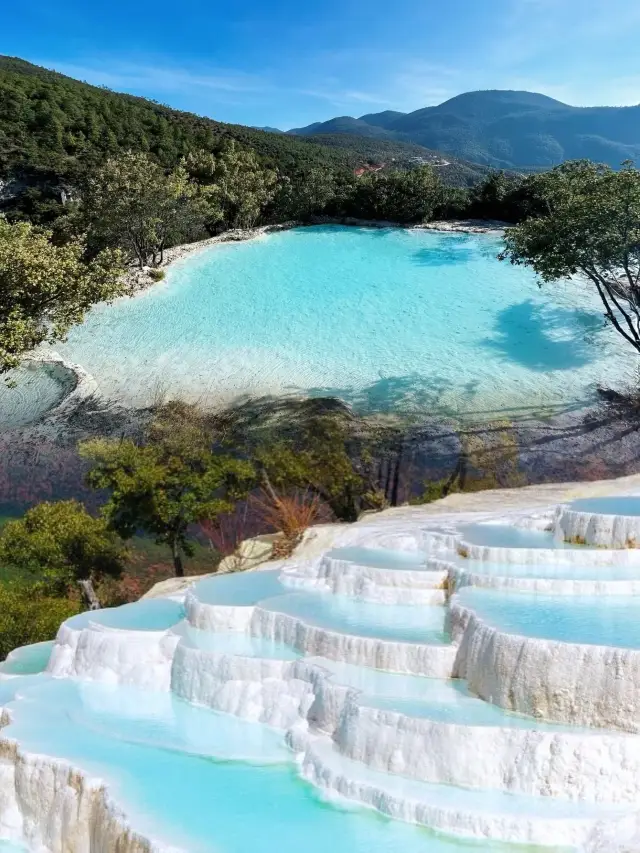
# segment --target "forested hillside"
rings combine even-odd
[[[148,100],[95,87],[15,58],[0,57],[0,175],[23,168],[51,171],[57,174],[73,174],[81,163],[128,150],[148,152],[164,166],[173,166],[192,149],[215,150],[226,140],[233,139],[254,150],[271,165],[285,172],[313,166],[352,167],[358,163],[358,153],[342,148],[328,148],[284,135],[256,130],[243,126],[226,124],[185,112],[181,112]]]

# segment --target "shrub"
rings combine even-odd
[[[4,659],[14,648],[25,645],[53,639],[56,635],[59,627],[62,622],[80,611],[79,603],[70,599],[44,595],[31,585],[6,584],[0,586],[0,660]]]
[[[161,281],[165,279],[166,275],[165,271],[163,269],[155,268],[151,268],[148,273],[148,274],[152,281],[157,282]]]
[[[306,529],[321,520],[324,508],[320,497],[307,491],[281,496],[276,493],[263,490],[259,496],[252,496],[250,500],[263,521],[277,531],[282,532],[288,541],[295,543]]]

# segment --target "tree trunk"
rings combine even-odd
[[[84,602],[88,609],[92,611],[101,609],[101,605],[93,587],[91,579],[78,580]]]
[[[175,576],[178,577],[184,577],[184,568],[182,558],[180,551],[180,547],[178,542],[174,541],[171,545],[173,560]]]

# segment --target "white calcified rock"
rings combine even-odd
[[[561,507],[558,511],[556,522],[556,528],[566,541],[613,549],[631,549],[640,548],[640,516],[607,515],[591,512],[577,511],[570,508]]]
[[[97,625],[77,630],[64,623],[59,630],[46,671],[56,677],[77,677],[114,684],[133,685],[145,689],[168,691],[170,686],[172,659],[179,637],[171,632],[151,632],[110,629]]]
[[[377,568],[356,563],[352,560],[346,560],[326,555],[322,559],[300,564],[294,569],[283,572],[283,580],[288,585],[304,589],[324,591],[365,601],[389,604],[441,605],[445,602],[444,583],[447,577],[446,571]]]
[[[529,795],[595,802],[636,802],[640,796],[640,738],[609,732],[582,732],[570,728],[552,731],[536,728],[533,719],[529,728],[505,725],[459,724],[408,716],[399,712],[362,706],[355,696],[345,706],[334,740],[339,752],[374,769],[430,782],[482,789],[492,789]]]
[[[376,638],[357,636],[330,630],[305,623],[302,619],[280,612],[264,609],[258,606],[254,608],[250,628],[252,635],[287,644],[306,654],[383,670],[442,678],[450,676],[456,650],[450,645],[432,645],[384,640]]]
[[[373,771],[336,753],[334,746],[327,738],[310,737],[306,740],[299,734],[296,745],[301,753],[299,758],[301,775],[328,794],[333,794],[371,806],[392,817],[458,835],[522,843],[561,846],[579,846],[592,836],[601,820],[617,819],[621,810],[586,811],[572,804],[548,810],[534,800],[487,792],[476,792],[444,786],[433,786],[389,774]]]
[[[0,826],[13,836],[26,842],[32,849],[49,853],[150,853],[182,853],[176,849],[155,843],[133,831],[121,809],[114,804],[100,780],[90,778],[61,761],[45,757],[24,754],[14,741],[0,735]]]
[[[600,566],[636,566],[640,569],[640,550],[609,551],[597,549],[543,548],[521,548],[486,546],[473,544],[461,540],[458,544],[458,552],[464,557],[475,560],[521,564],[545,565],[552,564]]]
[[[640,732],[640,650],[576,644],[527,637],[504,633],[488,625],[471,610],[458,603],[455,598],[450,602],[449,623],[453,638],[460,642],[453,671],[454,677],[466,678],[470,690],[485,700],[505,708],[545,720],[557,721],[574,725],[620,729],[629,732]]]

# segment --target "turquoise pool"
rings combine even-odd
[[[401,822],[385,819],[371,810],[325,802],[313,787],[300,779],[278,735],[267,727],[192,707],[170,697],[98,685],[51,680],[32,688],[24,687],[23,698],[9,705],[17,718],[6,734],[18,738],[26,750],[61,757],[104,779],[120,802],[124,802],[137,830],[193,853],[249,853],[258,847],[262,853],[299,853],[303,838],[306,853],[448,853],[495,853],[526,848],[448,838]]]
[[[574,643],[632,648],[640,648],[640,596],[558,596],[524,593],[512,593],[480,588],[466,587],[459,592],[459,601],[474,610],[489,624],[505,632],[540,638]]]
[[[296,229],[245,243],[215,246],[186,258],[170,269],[166,281],[135,297],[97,308],[57,349],[68,359],[83,365],[106,395],[131,403],[146,404],[160,390],[191,397],[230,400],[246,394],[297,393],[338,396],[362,410],[450,411],[485,416],[496,410],[530,410],[590,399],[596,383],[614,383],[632,369],[627,353],[612,330],[603,327],[601,307],[571,281],[540,291],[532,273],[495,260],[501,244],[496,236],[435,233],[417,230],[352,228],[329,226]]]
[[[630,496],[584,499],[572,502],[569,506],[569,509],[577,512],[594,513],[606,515],[640,516],[640,497]]]

